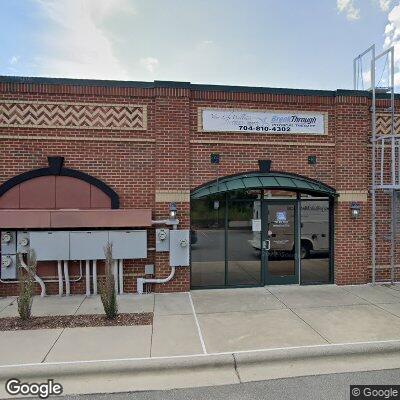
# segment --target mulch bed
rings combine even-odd
[[[0,318],[0,331],[27,330],[64,328],[87,327],[116,326],[149,325],[151,325],[153,321],[153,313],[122,313],[112,320],[107,319],[105,315],[97,314],[81,315],[59,316],[50,316],[32,317],[28,320],[23,321],[18,317],[12,317]]]

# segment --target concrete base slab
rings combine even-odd
[[[400,303],[400,293],[394,290],[384,286],[374,285],[376,286],[366,285],[360,285],[358,286],[345,286],[344,289],[350,293],[370,302],[377,304],[384,303]]]
[[[78,295],[68,296],[63,297],[57,296],[50,296],[42,298],[39,296],[35,296],[33,301],[32,310],[32,315],[37,316],[60,315],[74,315],[84,299],[84,296]]]
[[[335,285],[300,286],[296,286],[269,286],[266,288],[286,305],[290,308],[312,307],[335,306],[344,305],[367,304],[367,301],[358,297]]]
[[[380,307],[389,312],[399,317],[400,317],[400,303],[393,303],[389,304],[379,304],[379,308]]]
[[[18,312],[17,298],[14,299],[14,300],[10,302],[7,300],[4,305],[4,306],[0,311],[0,318],[11,317],[15,317],[19,315]]]
[[[167,294],[155,294],[155,298],[154,313],[160,315],[171,315],[192,314],[192,309],[188,293],[169,293]]]
[[[193,315],[160,315],[156,314],[153,323],[153,330],[151,354],[152,357],[163,356],[190,355],[203,353],[196,324]]]
[[[195,308],[197,313],[210,313],[244,311],[251,311],[275,309],[281,309],[285,307],[276,297],[272,295],[263,288],[253,288],[245,289],[237,288],[239,289],[202,290],[192,291],[192,296]]]
[[[64,330],[61,336],[48,355],[45,361],[48,362],[95,360],[129,358],[150,356],[151,334],[152,326],[114,326],[112,327],[68,328]]]
[[[324,339],[288,309],[278,310],[259,311],[250,313],[246,312],[242,312],[211,314],[199,314],[198,317],[208,353],[225,352],[230,352],[244,350],[251,350],[278,347],[322,344],[327,342]]]
[[[45,357],[60,334],[63,329],[44,329],[42,330],[35,330],[31,331],[27,330],[23,331],[4,331],[0,332],[0,364],[3,365],[17,364],[36,363],[40,363]]]
[[[17,299],[14,297],[4,297],[0,298],[0,314],[2,310],[7,307],[15,301]]]
[[[95,296],[86,297],[83,302],[78,309],[76,313],[77,315],[88,314],[104,314],[104,309],[99,295]]]
[[[353,306],[345,306],[321,308],[303,308],[294,310],[301,318],[332,343],[341,343],[398,339],[400,332],[400,319],[373,305],[357,305]]]
[[[141,295],[133,294],[124,294],[118,296],[118,309],[120,313],[142,313],[153,312],[154,308],[154,294],[145,294]]]

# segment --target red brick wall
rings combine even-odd
[[[121,208],[152,208],[154,219],[165,219],[168,215],[168,202],[155,202],[157,191],[186,191],[220,176],[257,169],[258,159],[272,159],[272,170],[301,174],[321,181],[341,191],[365,191],[369,189],[371,177],[370,152],[368,141],[370,130],[370,101],[366,97],[252,93],[238,93],[166,88],[150,88],[33,84],[11,84],[1,83],[0,88],[0,99],[109,103],[130,103],[147,105],[148,124],[146,131],[129,131],[54,129],[0,128],[0,184],[12,177],[25,171],[46,166],[46,156],[64,156],[66,167],[80,170],[102,180],[119,194]],[[204,133],[198,131],[198,107],[253,109],[258,110],[301,110],[328,113],[328,136],[270,134]],[[370,281],[370,201],[362,203],[362,217],[358,220],[350,219],[350,202],[337,202],[335,206],[335,280],[338,284],[363,283]],[[168,254],[149,250],[148,259],[125,263],[125,291],[136,292],[136,278],[144,274],[144,264],[155,263],[156,277],[162,278],[169,275]],[[154,290],[161,292],[185,291],[190,288],[190,268],[178,268],[174,280],[164,285],[154,285]],[[188,202],[179,202],[178,209],[182,228],[190,228],[190,207]],[[0,284],[0,295],[15,293],[16,284]],[[221,154],[221,162],[218,168],[210,163],[210,155],[213,151]],[[71,286],[73,292],[84,293],[84,280]],[[149,230],[149,248],[155,247],[154,230]],[[317,155],[317,166],[308,165],[308,155]],[[50,293],[57,293],[57,283],[48,285]],[[386,247],[382,246],[381,252],[385,258]],[[388,271],[381,271],[383,280]]]

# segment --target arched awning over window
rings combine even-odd
[[[285,190],[310,194],[315,196],[330,197],[337,196],[336,191],[333,187],[327,185],[319,181],[299,175],[280,172],[262,172],[256,171],[223,177],[217,180],[214,180],[192,190],[191,195],[191,199],[199,199],[213,194],[224,193],[230,191],[262,188],[263,189],[272,189]]]

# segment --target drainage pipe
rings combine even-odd
[[[65,290],[66,296],[69,296],[70,294],[70,285],[69,274],[68,261],[66,260],[64,260],[63,267],[64,271],[65,283]]]
[[[119,294],[123,294],[124,293],[123,280],[123,259],[119,259],[121,260],[118,260],[118,264],[119,272],[118,270],[119,282]]]
[[[93,268],[93,272],[92,276],[93,282],[93,294],[96,295],[97,295],[97,260],[93,260],[92,262]]]
[[[43,297],[46,295],[46,291],[44,282],[43,281],[38,275],[34,274],[33,275],[33,276],[36,282],[40,285],[41,289],[41,297]],[[21,267],[25,269],[30,275],[31,273],[31,272],[28,267],[24,262],[22,254],[21,253],[19,258]]]
[[[57,263],[58,278],[59,296],[62,296],[63,294],[63,283],[62,268],[62,264],[61,260],[58,260]]]
[[[91,292],[90,294],[90,260],[86,260],[86,267],[85,271],[86,283],[86,295],[87,297],[90,296]]]
[[[118,260],[113,260],[112,266],[113,268],[113,273],[112,271],[114,278],[114,282],[115,292],[118,293]]]
[[[174,276],[175,274],[175,267],[171,267],[171,272],[169,276],[165,278],[161,279],[152,279],[138,278],[137,281],[137,291],[139,294],[143,294],[144,288],[144,284],[147,283],[153,283],[160,284],[169,282]]]

